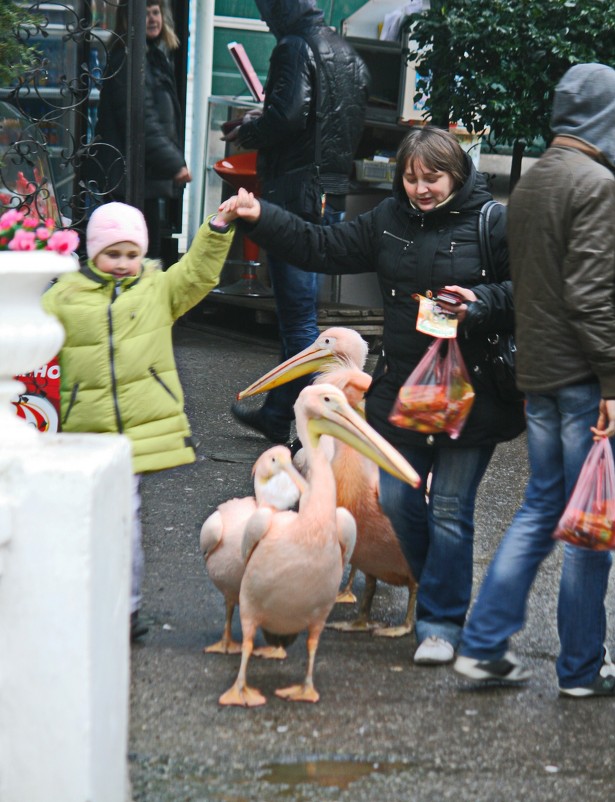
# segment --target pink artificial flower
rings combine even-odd
[[[39,219],[33,216],[28,216],[30,217],[25,217],[22,224],[24,228],[29,229],[34,229],[40,225]]]
[[[42,242],[46,242],[50,238],[52,231],[48,228],[43,226],[39,226],[34,232],[38,240]]]
[[[0,218],[0,227],[5,228],[9,228],[17,224],[22,222],[24,218],[24,214],[20,212],[15,209],[10,209],[3,214]]]
[[[68,254],[74,251],[78,247],[79,239],[77,232],[69,229],[54,232],[49,239],[47,243],[46,249],[55,251],[60,254]]]
[[[10,250],[19,251],[27,251],[36,250],[36,241],[34,232],[21,229],[15,232],[13,239],[9,242],[8,247]]]

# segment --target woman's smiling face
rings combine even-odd
[[[403,184],[405,192],[413,205],[422,211],[429,211],[445,201],[453,192],[455,188],[455,183],[453,177],[450,173],[427,168],[420,160],[408,160],[403,176]]]
[[[161,34],[162,28],[162,13],[160,5],[149,5],[146,9],[146,35],[147,39],[155,39]]]

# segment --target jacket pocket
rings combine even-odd
[[[164,381],[158,374],[156,370],[153,366],[150,366],[148,370],[152,376],[160,385],[171,397],[174,401],[178,402],[179,399],[177,397]]]
[[[72,389],[69,402],[65,413],[62,419],[62,424],[65,425],[73,408],[76,401],[79,389],[79,384],[75,383]]]

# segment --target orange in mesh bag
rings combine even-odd
[[[554,533],[554,537],[572,544],[594,550],[615,550],[615,465],[610,440],[605,437],[595,441],[584,463],[570,499]]]
[[[456,339],[448,339],[436,338],[401,388],[388,420],[397,426],[425,433],[446,433],[455,440],[461,432],[472,407],[475,394]]]

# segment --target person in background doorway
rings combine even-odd
[[[43,296],[43,308],[59,320],[65,331],[65,340],[58,357],[61,368],[60,406],[63,431],[125,434],[132,442],[134,478],[133,493],[132,573],[130,637],[134,641],[148,632],[139,616],[144,559],[141,541],[140,502],[140,475],[193,462],[196,458],[184,409],[183,394],[173,355],[172,325],[216,285],[233,237],[231,215],[217,214],[201,226],[186,255],[164,273],[156,260],[144,259],[148,244],[148,231],[141,211],[120,201],[98,206],[89,219],[86,235],[87,260],[78,273],[64,274]]]
[[[161,230],[163,219],[161,212],[168,200],[177,196],[182,187],[192,179],[183,154],[181,110],[174,73],[168,54],[180,47],[165,0],[146,0],[146,36],[144,146],[145,173],[144,212],[148,230],[149,246],[147,256],[159,259],[161,251]],[[105,197],[123,201],[125,197],[125,183],[126,123],[129,112],[127,104],[127,70],[125,46],[126,28],[126,6],[119,6],[117,14],[116,33],[118,37],[110,50],[108,62],[102,83],[95,135],[102,144],[92,149],[94,175],[102,193],[109,192]]]
[[[330,224],[343,219],[354,155],[361,136],[368,92],[369,76],[364,63],[352,47],[325,24],[322,12],[313,0],[255,0],[259,12],[277,41],[271,55],[262,114],[248,112],[242,124],[224,138],[245,148],[258,150],[257,171],[263,189],[276,185],[283,197],[273,201],[294,210],[295,181],[290,172],[314,164],[317,132],[316,105],[320,106],[320,174],[325,203],[321,223]],[[317,275],[297,269],[293,264],[270,253],[268,257],[269,274],[275,297],[282,360],[296,354],[315,340],[319,332],[317,322],[318,284]],[[271,391],[260,409],[237,403],[232,405],[232,412],[237,420],[257,431],[273,442],[284,443],[289,440],[294,403],[300,391],[310,381],[307,377]]]
[[[615,70],[600,64],[577,64],[567,71],[555,89],[551,123],[554,139],[539,160],[518,182],[509,200],[509,246],[516,316],[517,383],[526,392],[530,473],[525,499],[495,554],[463,633],[455,670],[473,681],[525,682],[531,674],[509,650],[509,639],[524,626],[528,595],[539,567],[555,545],[553,534],[594,439],[615,435],[615,85]],[[558,603],[559,656],[556,665],[560,695],[572,697],[615,696],[615,668],[605,647],[606,616],[605,603],[612,554],[565,544]]]

